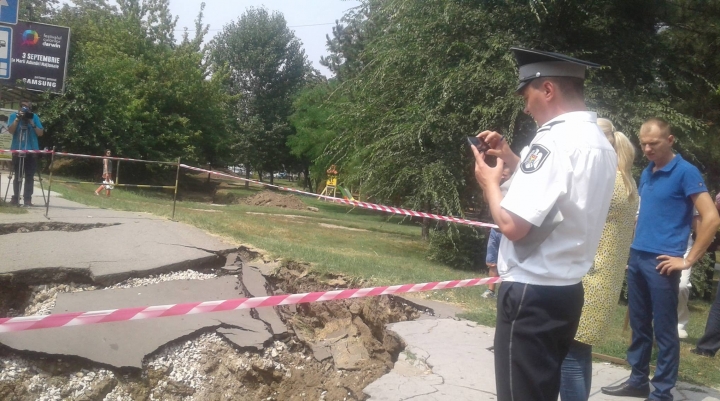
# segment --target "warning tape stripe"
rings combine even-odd
[[[179,163],[175,162],[171,162],[155,161],[120,157],[110,156],[100,156],[80,154],[71,153],[48,150],[12,150],[0,149],[0,154],[6,153],[15,154],[50,154],[54,153],[56,155],[71,157],[77,157],[99,159],[104,159],[124,161],[130,161],[155,164],[176,165]]]
[[[364,202],[354,201],[323,195],[316,194],[291,188],[266,183],[255,180],[239,177],[232,175],[204,169],[183,164],[179,166],[186,169],[215,175],[246,182],[250,182],[259,185],[281,190],[324,199],[332,202],[345,204],[368,209],[382,211],[396,214],[428,218],[441,221],[447,221],[465,225],[493,228],[497,228],[497,225],[459,218],[455,217],[439,215],[393,207]]]
[[[497,225],[470,220],[449,216],[445,216],[416,211],[364,202],[354,201],[306,192],[291,188],[274,185],[262,182],[204,169],[182,164],[180,166],[187,169],[252,183],[263,186],[279,189],[285,191],[321,198],[332,202],[345,204],[366,209],[383,211],[390,213],[418,217],[428,218],[441,221],[447,221],[459,224],[480,227],[497,228]],[[0,153],[36,153],[40,154],[44,153],[49,154],[53,153],[64,156],[89,158],[118,160],[173,165],[177,165],[177,162],[166,162],[116,157],[97,156],[54,151],[50,150],[6,150],[0,149]],[[141,188],[160,188],[160,187],[140,186],[134,186]],[[125,186],[129,187],[131,185],[126,184],[117,186]],[[162,187],[163,188],[175,188],[173,187]]]
[[[7,318],[0,318],[0,333],[95,324],[113,322],[143,320],[164,317],[198,314],[274,306],[287,305],[335,300],[397,294],[474,286],[496,283],[502,281],[497,277],[491,277],[426,283],[339,290],[296,294],[276,295],[272,296],[188,303],[84,312],[79,312],[48,315],[41,315]]]

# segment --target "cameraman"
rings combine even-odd
[[[19,111],[10,115],[8,122],[8,131],[13,135],[12,139],[11,150],[39,150],[38,138],[44,134],[44,130],[38,116],[32,112],[32,104],[28,101],[23,101]],[[23,176],[25,181],[24,187],[23,198],[25,206],[32,206],[33,182],[37,164],[37,154],[22,154],[12,153],[12,158],[14,177],[13,186],[14,194],[11,199],[11,204],[19,205],[20,177]]]

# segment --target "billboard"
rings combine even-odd
[[[14,27],[12,42],[12,64],[9,85],[42,92],[49,91],[57,93],[61,93],[64,89],[69,46],[70,28],[24,21],[19,21]]]

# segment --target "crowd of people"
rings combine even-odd
[[[627,273],[629,319],[633,337],[626,356],[632,368],[630,377],[620,385],[601,388],[604,394],[659,401],[673,399],[671,392],[677,379],[681,336],[684,331],[689,269],[702,258],[720,226],[720,202],[713,202],[699,170],[672,150],[675,139],[668,123],[660,118],[650,118],[639,128],[640,149],[649,162],[637,186],[630,170],[636,155],[633,144],[606,119],[587,109],[584,98],[585,71],[599,65],[560,54],[512,47],[520,71],[517,92],[524,99],[525,111],[540,127],[530,144],[517,156],[499,133],[485,130],[476,136],[485,146],[472,146],[475,157],[475,174],[498,230],[490,234],[486,262],[491,273],[503,279],[498,291],[490,287],[483,296],[497,298],[497,320],[494,349],[498,400],[557,400],[559,394],[563,401],[588,400],[592,374],[592,346],[603,339]],[[702,338],[692,353],[712,357],[720,347],[720,299],[715,300]],[[650,380],[649,371],[653,339],[658,345],[656,372]],[[485,160],[489,156],[498,158],[494,166]],[[687,244],[693,230],[694,242]],[[680,282],[684,271],[688,280]]]

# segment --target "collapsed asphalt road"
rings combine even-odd
[[[239,311],[0,334],[0,400],[352,400],[495,400],[493,354],[487,349],[493,341],[494,329],[452,318],[458,308],[416,299],[378,297]],[[317,291],[347,287],[349,281],[339,277],[318,277],[300,264],[267,260],[259,251],[224,242],[193,227],[144,214],[97,209],[55,198],[50,220],[44,219],[41,208],[31,208],[29,214],[0,216],[0,316],[44,314]],[[605,364],[595,364],[591,400],[611,400],[598,392],[599,387],[620,382],[629,374],[624,368]],[[678,400],[720,400],[717,390],[680,383],[675,395]]]

